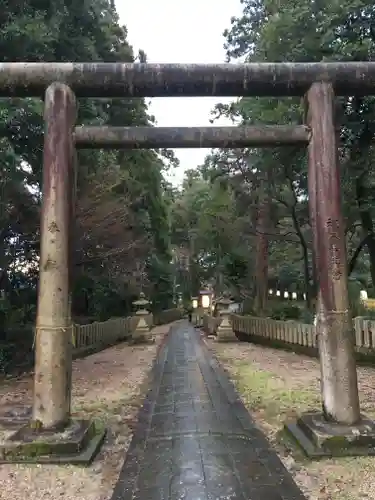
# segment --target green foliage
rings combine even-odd
[[[277,320],[299,320],[301,317],[301,309],[297,306],[291,304],[279,303],[278,304],[274,303],[270,315],[271,318]]]
[[[143,288],[157,310],[171,307],[171,256],[167,191],[162,173],[179,164],[171,151],[111,151],[91,150],[78,153],[76,230],[74,236],[74,266],[73,313],[75,319],[84,318],[106,319],[112,316],[124,316],[130,312],[132,302]],[[38,271],[40,196],[42,177],[43,126],[43,102],[38,99],[1,99],[0,104],[0,191],[0,340],[16,327],[34,323],[36,311],[36,291]],[[120,24],[113,2],[109,0],[91,0],[76,3],[52,0],[39,1],[27,0],[20,3],[10,3],[3,0],[0,4],[2,15],[0,20],[2,61],[69,61],[76,62],[101,61],[132,62],[138,59],[127,40],[127,29]],[[154,118],[148,115],[146,102],[142,99],[80,99],[77,124],[104,125],[153,125]],[[144,63],[147,58],[142,51],[137,57]]]
[[[161,325],[166,324],[182,319],[184,311],[182,309],[176,308],[172,308],[174,309],[169,309],[162,311],[159,313],[154,315],[154,325]]]
[[[299,321],[304,324],[314,324],[315,315],[312,311],[305,308],[304,307],[301,311],[301,315],[300,316]]]
[[[228,288],[238,291],[245,287],[249,279],[249,266],[250,260],[246,247],[241,245],[243,224],[236,207],[234,193],[230,186],[218,179],[214,181],[207,179],[198,171],[187,172],[181,191],[175,194],[174,201],[171,206],[171,236],[177,257],[178,283],[186,300],[192,296],[197,295],[203,283],[211,283],[219,294]]]
[[[214,150],[206,159],[202,170],[204,177],[214,184],[217,178],[231,186],[235,213],[242,218],[242,241],[231,246],[241,253],[256,254],[261,232],[269,235],[268,278],[269,284],[290,290],[303,291],[308,294],[310,307],[316,288],[312,257],[312,238],[308,212],[307,163],[304,149],[292,147],[270,149]],[[224,33],[228,60],[252,62],[273,61],[349,61],[374,60],[375,36],[371,27],[375,20],[375,9],[373,3],[366,0],[335,2],[318,2],[287,0],[242,0],[242,15],[232,18],[230,27]],[[343,209],[346,225],[349,273],[364,288],[375,284],[375,238],[373,221],[375,215],[374,180],[374,167],[375,101],[373,97],[349,98],[336,99],[337,120],[341,128],[339,147],[343,198]],[[303,122],[303,109],[299,98],[240,98],[230,105],[218,104],[213,113],[213,120],[224,115],[238,124],[298,124]],[[268,208],[268,221],[265,227],[259,228],[259,206],[265,202]],[[249,282],[242,295],[252,295],[252,288]]]

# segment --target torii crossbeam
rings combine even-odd
[[[334,87],[336,95],[375,95],[375,62],[291,63],[205,64],[172,64],[88,63],[0,63],[0,97],[15,96],[42,96],[46,88],[54,82],[64,83],[71,87],[77,97],[152,97],[213,96],[303,96],[314,82],[330,82]]]

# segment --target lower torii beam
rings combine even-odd
[[[85,149],[94,148],[116,149],[179,148],[233,148],[256,147],[272,147],[294,145],[307,145],[309,140],[309,129],[305,126],[262,125],[258,126],[224,127],[123,127],[97,126],[84,126],[76,127],[74,136],[77,148]]]

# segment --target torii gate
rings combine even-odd
[[[354,351],[354,338],[349,306],[345,238],[340,203],[340,187],[333,108],[335,95],[375,95],[375,63],[265,63],[202,65],[104,63],[0,63],[0,97],[45,97],[45,122],[40,272],[36,334],[36,354],[33,415],[31,423],[16,432],[10,441],[0,446],[4,460],[13,443],[23,444],[47,439],[53,454],[63,435],[82,444],[91,428],[89,422],[80,427],[70,419],[71,381],[71,320],[69,294],[71,237],[74,213],[73,183],[75,163],[75,148],[99,147],[104,148],[219,147],[223,148],[258,147],[298,144],[307,146],[309,162],[308,177],[310,216],[314,237],[314,255],[321,302],[319,333],[323,414],[300,421],[296,434],[307,428],[306,434],[317,437],[317,432],[325,432],[329,438],[333,436],[375,434],[373,423],[365,422],[369,427],[364,432],[360,412]],[[262,126],[194,128],[114,127],[76,127],[76,97],[108,98],[175,97],[181,96],[304,96],[307,107],[305,126]],[[90,451],[84,450],[85,456],[89,460]],[[102,438],[96,433],[97,445]]]

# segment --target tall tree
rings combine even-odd
[[[168,166],[177,163],[170,151],[134,151],[130,152],[93,150],[78,152],[76,230],[74,240],[75,280],[73,308],[75,315],[106,318],[111,315],[124,315],[129,310],[131,301],[139,291],[140,284],[136,277],[138,267],[143,266],[147,272],[143,284],[157,308],[169,306],[171,299],[169,290],[171,282],[169,228],[163,173]],[[0,289],[2,293],[2,310],[11,311],[16,302],[21,311],[16,322],[33,319],[26,315],[26,306],[20,306],[16,298],[21,286],[29,289],[35,309],[35,279],[39,246],[39,220],[43,135],[43,102],[37,99],[3,99],[0,104],[1,159],[0,242]],[[128,42],[126,28],[121,26],[112,0],[99,0],[74,3],[63,0],[26,0],[18,4],[3,0],[0,18],[1,36],[0,43],[3,61],[69,61],[76,62],[99,61],[133,62],[136,58]],[[146,103],[143,99],[79,99],[78,124],[101,125],[153,125],[153,118],[148,115]],[[5,316],[7,323],[13,323],[8,312]],[[137,57],[144,62],[146,56],[141,52]]]
[[[242,15],[232,18],[231,26],[224,34],[228,60],[242,59],[248,62],[269,61],[327,61],[374,60],[374,36],[372,28],[375,10],[372,2],[364,1],[334,3],[285,0],[280,1],[242,0],[243,10]],[[373,166],[374,98],[348,98],[336,99],[338,133],[340,138],[340,155],[342,167],[343,203],[346,219],[350,263],[349,271],[357,279],[365,267],[361,250],[367,248],[373,285],[375,283],[374,236],[373,218],[374,202],[372,194]],[[257,163],[255,172],[251,162],[243,162],[242,177],[263,176],[265,171],[271,172],[269,185],[270,193],[270,213],[276,216],[276,226],[282,234],[288,233],[300,246],[305,287],[308,296],[314,289],[311,257],[311,237],[307,212],[307,172],[305,155],[295,147],[256,152]],[[213,118],[224,114],[239,123],[302,123],[303,110],[300,101],[295,99],[240,98],[231,105],[217,105]],[[223,158],[227,168],[231,168],[227,153],[215,153],[217,170],[223,171]],[[299,268],[300,256],[290,249],[290,253],[296,255],[295,267]],[[251,151],[238,152],[237,157],[252,155]],[[276,239],[269,249],[275,252]],[[255,187],[262,184],[254,182]]]

